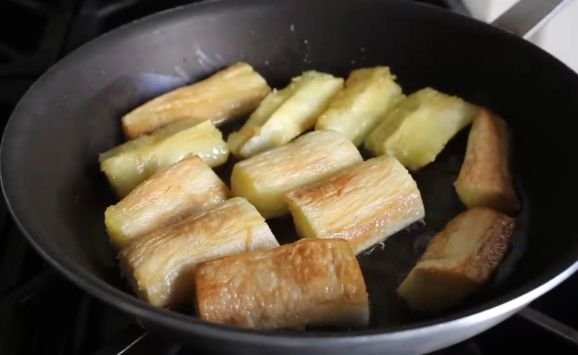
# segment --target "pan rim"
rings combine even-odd
[[[236,2],[223,0],[211,0],[206,2],[185,5],[163,11],[138,19],[106,33],[84,44],[67,55],[51,67],[34,82],[17,104],[6,125],[0,146],[0,181],[7,208],[18,228],[38,253],[52,266],[76,285],[102,301],[138,319],[145,319],[152,324],[161,324],[168,327],[212,338],[226,338],[240,342],[292,346],[305,346],[301,341],[305,338],[308,340],[307,346],[343,342],[360,344],[376,338],[386,340],[393,336],[397,338],[427,331],[440,326],[468,324],[521,308],[562,282],[578,270],[578,255],[559,260],[531,281],[518,288],[503,295],[470,308],[422,321],[389,328],[380,328],[334,332],[289,332],[252,330],[207,322],[191,316],[167,310],[157,309],[132,295],[116,288],[84,270],[75,270],[77,264],[66,256],[57,254],[54,248],[40,238],[34,237],[26,228],[19,216],[16,198],[12,198],[8,187],[13,179],[9,176],[4,157],[13,154],[14,149],[10,143],[11,132],[17,130],[19,111],[42,84],[56,71],[83,53],[93,50],[113,36],[130,33],[159,20],[166,21],[174,17],[184,16],[189,12],[211,10],[221,6],[225,8]],[[483,26],[494,31],[515,38],[513,35],[474,19],[423,4],[398,0],[388,0],[403,6],[441,13],[447,17],[460,17],[472,26]],[[247,7],[266,5],[278,0],[244,0],[243,5]],[[541,54],[570,70],[567,66],[548,53],[528,42],[519,44],[536,48]]]

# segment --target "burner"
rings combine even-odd
[[[0,6],[0,75],[12,76],[34,74],[38,75],[44,71],[58,56],[64,43],[66,33],[73,10],[74,0],[54,0],[50,1],[34,0],[4,0]]]
[[[21,2],[13,2],[9,1],[4,7],[0,15],[0,42],[9,54],[10,52],[29,53],[37,50],[41,39],[44,34],[48,20],[44,15],[45,11],[42,11],[40,3],[35,3],[29,4]],[[18,26],[27,30],[19,32],[18,36],[14,36],[14,31],[11,31],[13,23],[10,19],[19,19]]]

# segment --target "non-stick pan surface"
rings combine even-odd
[[[261,352],[356,353],[411,353],[431,351],[470,337],[497,323],[568,277],[577,268],[578,240],[574,203],[577,196],[578,175],[573,167],[578,113],[578,76],[560,62],[534,46],[486,24],[431,7],[400,1],[372,0],[280,0],[218,1],[179,8],[130,24],[78,49],[47,72],[23,97],[6,127],[1,150],[1,173],[4,192],[13,215],[29,240],[48,261],[83,289],[137,317],[144,325],[206,350],[249,353]],[[97,155],[121,142],[120,116],[155,95],[200,78],[237,61],[248,61],[277,88],[307,68],[344,76],[353,68],[377,65],[389,65],[407,94],[428,85],[485,106],[504,117],[511,128],[516,185],[523,204],[513,248],[492,282],[481,292],[456,309],[435,317],[418,317],[409,313],[395,295],[395,288],[427,245],[427,241],[462,209],[452,185],[461,164],[467,131],[454,139],[435,162],[415,175],[426,205],[426,222],[409,227],[359,259],[371,294],[372,316],[370,329],[352,331],[310,330],[306,332],[252,331],[205,323],[188,315],[156,309],[135,298],[122,282],[103,227],[103,211],[114,199],[98,167]],[[290,218],[271,221],[271,227],[282,242],[296,239]],[[218,170],[226,178],[227,167]]]

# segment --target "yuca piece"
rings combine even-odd
[[[187,216],[220,203],[227,199],[228,189],[216,174],[198,156],[192,156],[156,173],[134,189],[126,197],[116,204],[107,208],[105,212],[105,224],[111,241],[116,247],[121,248],[137,237],[155,230],[177,222]]]
[[[180,123],[160,130],[149,136],[144,136],[116,147],[100,155],[101,170],[105,173],[110,183],[121,198],[134,188],[157,171],[167,167],[189,156],[198,155],[204,162],[213,167],[223,164],[228,159],[229,151],[220,131],[209,120],[183,129]]]
[[[301,186],[311,183],[329,176],[351,165],[361,162],[362,158],[359,152],[353,144],[339,133],[331,131],[315,131],[306,134],[292,142],[286,145],[264,152],[253,157],[236,163],[233,169],[231,177],[231,188],[234,195],[247,198],[267,218],[277,217],[287,213],[287,206],[283,198],[284,193]]]
[[[179,120],[185,119],[194,120],[198,123],[209,119],[216,124],[248,114],[254,110],[265,96],[270,92],[270,88],[264,78],[254,71],[248,63],[238,63],[218,72],[206,79],[188,86],[182,87],[155,98],[140,106],[122,118],[123,129],[127,137],[132,139],[144,134],[148,134],[159,128]]]
[[[213,208],[191,216],[178,223],[152,232],[137,239],[120,252],[121,264],[125,273],[138,295],[153,305],[159,307],[178,307],[192,299],[195,268],[199,263],[220,257],[255,250],[276,247],[278,243],[265,221],[255,208],[243,198],[233,198]]]
[[[436,157],[443,149],[449,140],[463,128],[469,124],[479,108],[457,97],[447,95],[430,88],[425,88],[412,94],[398,104],[367,137],[365,147],[377,155],[388,154],[395,156],[405,166],[411,170],[416,170],[434,161]]]
[[[367,325],[369,316],[368,297],[362,273],[355,256],[347,242],[340,239],[326,240],[303,240],[273,249],[237,255],[211,261],[200,265],[196,273],[195,281],[196,289],[196,307],[201,318],[214,322],[259,329],[286,328],[297,328],[309,325],[326,325],[348,327],[362,327]]]
[[[519,209],[519,201],[512,184],[512,178],[510,170],[509,143],[509,137],[506,123],[499,117],[494,115],[486,109],[481,109],[474,119],[469,135],[466,153],[459,175],[455,184],[456,191],[462,202],[470,208],[479,206],[492,208],[507,213],[516,213]]]
[[[398,288],[399,295],[407,302],[412,310],[424,312],[436,312],[446,310],[457,305],[487,282],[503,259],[509,248],[515,224],[514,219],[500,212],[486,208],[474,208],[460,214],[448,223],[444,229],[431,240],[423,256]]]
[[[330,101],[343,86],[343,79],[335,77],[329,74],[312,71],[307,71],[300,76],[292,79],[291,83],[284,89],[270,93],[263,101],[241,129],[237,132],[233,132],[228,138],[228,143],[231,151],[235,156],[246,158],[261,152],[287,143],[300,134],[314,126],[317,118],[325,109]]]
[[[327,179],[311,185],[296,189],[286,194],[286,199],[298,233],[303,238],[342,238],[348,240],[355,252],[359,253],[379,242],[414,222],[423,219],[425,214],[420,191],[409,173],[394,157],[380,156],[351,167]]]
[[[345,86],[331,102],[328,108],[319,118],[316,124],[316,129],[320,130],[325,129],[333,130],[341,133],[351,140],[356,146],[360,145],[369,133],[392,107],[396,105],[403,97],[402,90],[396,82],[388,67],[375,67],[355,70],[351,72],[346,82]]]

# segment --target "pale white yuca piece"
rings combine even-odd
[[[469,124],[479,108],[455,96],[450,96],[430,88],[425,88],[412,94],[402,101],[391,111],[385,117],[381,122],[368,136],[364,146],[376,155],[389,154],[394,156],[405,166],[411,170],[416,170],[434,161],[436,157],[443,149],[449,140],[463,128]]]
[[[199,263],[224,256],[260,249],[265,249],[279,246],[277,241],[263,218],[253,206],[243,198],[233,198],[213,208],[191,216],[177,223],[140,237],[123,249],[120,254],[121,266],[137,294],[142,298],[157,307],[178,307],[191,300],[194,289],[194,271]]]
[[[347,242],[341,239],[329,239],[327,240],[304,240],[272,249],[241,254],[207,262],[200,265],[195,275],[196,297],[196,308],[201,318],[209,321],[256,329],[298,328],[308,325],[320,326],[325,325],[345,327],[367,327],[369,316],[368,296],[362,273],[356,257]]]
[[[102,154],[99,159],[102,170],[119,196],[123,197],[139,184],[156,172],[173,164],[189,156],[198,155],[204,162],[213,167],[223,164],[228,159],[229,151],[220,131],[209,120],[183,129],[179,124],[164,128],[149,136],[144,136],[116,147]]]
[[[329,106],[319,118],[316,124],[318,130],[327,129],[334,130],[341,133],[354,142],[356,146],[360,145],[369,133],[392,107],[396,105],[403,97],[402,90],[395,80],[388,67],[360,68],[351,72],[345,84],[345,88],[341,90],[331,102]]]
[[[283,198],[284,193],[301,186],[312,183],[329,176],[351,165],[361,162],[362,158],[359,152],[351,142],[339,133],[332,131],[312,131],[288,144],[262,153],[248,159],[236,163],[233,169],[231,177],[231,188],[233,195],[245,197],[267,218],[278,217],[287,213],[287,206]]]
[[[263,101],[240,130],[232,133],[228,138],[228,143],[231,151],[235,156],[246,158],[266,150],[285,144],[302,133],[314,126],[317,118],[325,109],[330,101],[343,86],[343,79],[335,77],[329,74],[312,71],[307,71],[300,76],[292,79],[291,83],[284,89],[270,93]]]
[[[443,230],[431,240],[424,254],[398,288],[399,295],[407,302],[412,310],[424,312],[437,312],[446,310],[459,304],[468,296],[480,289],[491,277],[501,262],[509,249],[515,224],[515,220],[504,214],[488,208],[474,208],[460,214],[450,221]]]
[[[156,173],[139,185],[118,203],[107,208],[105,212],[105,224],[112,244],[119,248],[125,246],[132,240],[142,235],[177,222],[187,216],[199,211],[207,209],[227,199],[228,189],[212,169],[208,166],[197,156],[192,156]]]
[[[351,167],[333,176],[314,184],[293,190],[286,194],[286,199],[298,233],[303,238],[342,238],[349,241],[354,251],[359,253],[416,221],[423,219],[425,214],[421,195],[416,183],[406,169],[393,157],[380,156]]]
[[[155,98],[140,106],[123,117],[122,122],[124,131],[127,137],[132,139],[144,134],[148,134],[161,127],[183,119],[191,119],[199,122],[210,120],[216,124],[248,114],[254,110],[265,96],[270,92],[270,88],[264,78],[254,71],[248,63],[238,63],[216,73],[208,78],[188,86],[182,87]]]
[[[520,206],[519,201],[513,186],[510,165],[509,135],[507,126],[504,120],[485,109],[481,109],[474,119],[469,135],[465,157],[455,185],[456,192],[463,203],[470,208],[478,206],[492,208],[507,213],[514,213],[518,211]]]

